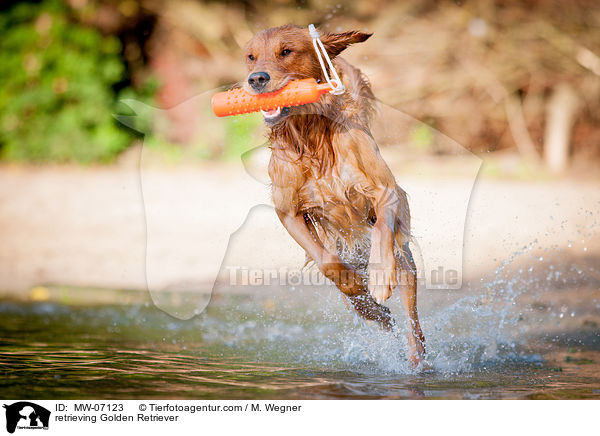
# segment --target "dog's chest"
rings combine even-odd
[[[342,177],[342,172],[336,167],[329,170],[324,174],[320,174],[318,169],[309,167],[304,172],[304,179],[299,191],[299,196],[301,202],[305,209],[316,208],[325,208],[329,204],[348,203],[348,194],[351,190],[351,185],[348,180]]]
[[[272,162],[273,198],[277,202],[284,202],[282,209],[292,210],[298,213],[309,213],[327,221],[336,227],[345,228],[365,225],[372,214],[372,208],[371,203],[358,187],[352,166],[339,161],[325,171],[310,162],[291,162],[275,158]]]

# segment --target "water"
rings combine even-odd
[[[420,293],[420,311],[427,340],[430,371],[418,372],[408,366],[405,341],[364,324],[345,307],[342,297],[332,289],[318,290],[253,288],[244,292],[219,292],[203,314],[183,322],[156,309],[149,300],[127,305],[74,306],[48,302],[34,303],[0,301],[0,397],[10,399],[127,398],[260,399],[401,398],[600,398],[600,330],[596,321],[600,306],[597,283],[578,282],[579,288],[549,285],[547,280],[532,279],[524,273],[509,281],[496,274],[494,280],[460,292],[424,291]],[[399,321],[403,320],[399,298],[395,295],[389,305]]]

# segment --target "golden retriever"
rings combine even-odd
[[[365,319],[375,321],[387,331],[395,328],[389,309],[381,304],[391,296],[395,288],[401,292],[408,322],[409,361],[416,366],[424,358],[424,338],[418,319],[416,295],[416,268],[408,245],[410,232],[410,212],[405,192],[397,185],[393,175],[381,156],[370,130],[374,98],[369,84],[362,72],[338,56],[349,45],[367,40],[372,34],[351,31],[342,33],[323,33],[320,38],[347,91],[340,95],[325,94],[316,103],[295,107],[283,107],[262,113],[269,128],[269,139],[272,152],[268,170],[272,183],[272,197],[278,217],[291,236],[306,252],[307,262],[313,261],[327,278],[333,281],[357,312]],[[250,40],[245,49],[245,57],[249,74],[243,86],[251,94],[274,92],[294,79],[315,78],[319,83],[325,80],[307,29],[292,25],[286,25],[261,31]]]

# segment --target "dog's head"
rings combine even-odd
[[[312,40],[307,29],[292,24],[279,27],[272,28],[259,32],[248,43],[245,50],[245,57],[249,74],[243,87],[246,91],[253,94],[267,93],[277,91],[293,79],[314,78],[321,82],[324,78],[318,59],[313,46]],[[340,33],[323,33],[320,38],[331,59],[335,57],[351,44],[365,41],[371,34],[354,31]],[[266,122],[272,125],[280,121],[290,113],[290,108],[285,107],[263,113]]]

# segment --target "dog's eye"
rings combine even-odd
[[[255,60],[255,56],[251,54],[250,55],[249,53],[248,58],[250,61],[254,61]]]
[[[289,55],[291,52],[291,50],[289,49],[285,49],[283,50],[282,50],[280,54],[282,57],[285,56]]]

